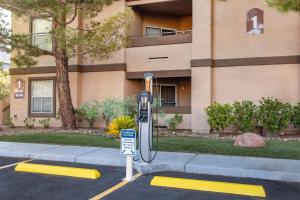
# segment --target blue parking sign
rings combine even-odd
[[[136,130],[132,129],[122,129],[120,134],[121,138],[120,143],[121,141],[121,146],[120,151],[122,155],[128,155],[135,156],[136,154]]]

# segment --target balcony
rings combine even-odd
[[[128,47],[128,48],[133,47],[153,46],[160,45],[180,44],[185,43],[192,43],[192,35],[190,30],[187,30],[183,31],[177,31],[173,34],[165,35],[161,36],[162,35],[143,35],[129,36],[129,40],[130,40]]]
[[[127,71],[130,72],[157,71],[164,71],[167,73],[172,73],[176,72],[177,76],[186,77],[189,72],[192,50],[192,0],[142,0],[140,1],[133,1],[127,2],[134,12],[135,19],[133,25],[129,38],[130,42],[126,49],[126,55]],[[179,70],[181,75],[177,74]],[[159,75],[165,76],[165,73]]]
[[[167,45],[171,44],[192,43],[192,0],[162,0],[148,1],[142,0],[140,1],[129,1],[129,6],[131,6],[134,12],[135,18],[132,30],[129,35],[130,43],[129,47],[155,46],[156,45]]]

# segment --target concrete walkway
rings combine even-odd
[[[164,152],[158,152],[156,159],[150,164],[145,164],[138,161],[135,162],[135,168],[142,173],[148,173],[164,171],[174,171],[191,173],[217,175],[237,177],[243,177],[295,182],[300,182],[300,160],[295,160],[273,159],[248,157],[230,156],[211,155],[205,154],[178,153]],[[91,147],[68,146],[24,143],[0,142],[0,156],[28,158],[57,161],[62,161],[100,165],[121,166],[121,167],[125,166],[125,157],[121,155],[118,149]]]

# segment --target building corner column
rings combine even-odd
[[[191,128],[194,132],[199,133],[207,133],[210,131],[210,127],[207,121],[207,116],[205,110],[211,103],[212,99],[212,61],[211,63],[212,55],[212,10],[213,0],[193,0],[193,33],[192,56],[193,63],[192,67],[191,80],[192,86],[191,103],[192,109],[191,124]]]

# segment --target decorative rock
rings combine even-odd
[[[238,136],[235,141],[234,145],[236,146],[252,148],[264,147],[266,145],[265,142],[264,138],[257,134],[253,133],[245,133],[243,134]]]

